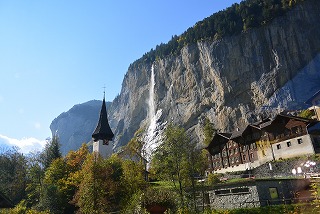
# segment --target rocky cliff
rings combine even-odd
[[[236,127],[240,127],[259,119],[259,115],[268,115],[287,109],[293,110],[306,107],[304,102],[320,88],[320,1],[306,1],[281,17],[275,19],[269,24],[259,28],[251,29],[236,36],[226,37],[216,41],[203,41],[184,47],[178,56],[171,55],[157,60],[151,63],[142,63],[138,61],[131,64],[123,80],[121,92],[114,100],[108,109],[109,121],[111,127],[115,134],[114,144],[116,148],[125,145],[139,129],[144,130],[147,147],[153,148],[160,140],[162,131],[166,124],[170,122],[184,127],[190,134],[193,140],[202,143],[202,127],[204,119],[207,116],[219,131],[233,131]],[[53,133],[58,132],[65,153],[77,143],[88,142],[98,118],[100,103],[95,109],[87,106],[83,111],[73,111],[82,106],[78,106],[55,119],[50,127]]]
[[[271,113],[288,108],[293,109],[304,107],[303,101],[308,99],[314,92],[320,89],[319,67],[320,39],[320,1],[308,1],[263,27],[249,30],[236,36],[226,37],[218,41],[203,41],[184,47],[179,55],[158,59],[152,63],[133,63],[124,78],[120,95],[111,103],[110,110],[111,127],[114,127],[116,147],[124,145],[130,140],[138,129],[144,129],[147,136],[152,135],[154,139],[162,130],[154,129],[150,135],[150,117],[155,117],[158,128],[169,121],[182,126],[189,131],[194,140],[202,142],[202,124],[205,117],[209,118],[219,131],[231,131],[248,123],[257,120],[259,115],[263,113]],[[152,69],[154,73],[154,86],[151,79]],[[150,100],[154,102],[155,109],[151,109]],[[313,75],[308,78],[302,78],[308,74]],[[304,81],[299,78],[293,81],[299,74]],[[150,94],[150,90],[155,91]]]

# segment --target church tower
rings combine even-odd
[[[105,97],[104,96],[99,119],[97,126],[92,135],[93,141],[94,141],[93,146],[93,152],[99,152],[102,157],[106,158],[110,156],[113,152],[113,144],[108,142],[113,140],[114,135],[109,125],[108,120],[107,114],[105,101]]]

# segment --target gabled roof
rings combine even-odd
[[[298,120],[304,122],[314,122],[314,120],[306,118],[295,116],[280,114],[279,114],[273,119],[272,123],[273,122],[282,117],[283,118]]]
[[[99,120],[97,126],[92,135],[92,138],[95,140],[93,141],[104,140],[112,141],[114,135],[109,125],[108,120],[106,108],[105,99],[104,97],[101,109],[100,114]]]
[[[231,133],[216,133],[213,137],[212,141],[210,143],[205,149],[207,149],[211,148],[216,145],[219,145],[220,143],[224,143],[228,141],[231,135]]]
[[[231,133],[233,134],[231,135],[230,139],[234,139],[242,136],[243,131],[247,128],[245,127],[246,128],[242,128],[237,130]]]

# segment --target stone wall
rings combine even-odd
[[[230,209],[244,207],[255,207],[260,206],[259,199],[259,197],[256,186],[249,184],[245,184],[247,185],[240,185],[228,186],[220,188],[219,188],[209,191],[210,206],[217,209]],[[236,193],[233,193],[233,190],[238,190],[236,189],[240,189],[249,190],[247,191],[240,192]],[[224,192],[222,191],[231,192],[227,193],[217,194],[219,192]]]
[[[262,180],[257,180],[231,184],[222,184],[215,187],[207,191],[209,195],[209,203],[211,208],[220,209],[229,209],[249,207],[255,207],[272,205],[288,203],[296,203],[303,200],[307,200],[304,198],[299,198],[299,193],[303,193],[303,195],[310,197],[309,186],[311,182],[307,179],[264,179]],[[309,194],[305,194],[306,190]]]

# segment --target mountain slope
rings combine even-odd
[[[87,143],[91,140],[91,136],[98,122],[100,109],[101,109],[102,101],[93,100],[85,103],[76,105],[66,112],[63,113],[53,120],[50,126],[51,131],[53,135],[58,135],[61,145],[61,151],[64,156],[71,150],[77,150],[83,143]],[[108,102],[107,106],[111,104]]]
[[[218,40],[203,40],[183,47],[179,53],[172,54],[151,60],[138,60],[131,64],[124,78],[120,94],[114,100],[108,109],[108,113],[110,125],[115,135],[115,147],[119,147],[127,144],[137,130],[142,129],[145,135],[146,149],[151,148],[160,141],[162,131],[167,123],[171,122],[184,127],[195,141],[202,143],[202,126],[206,116],[214,123],[216,129],[222,132],[231,131],[246,124],[257,120],[260,114],[272,114],[285,109],[291,110],[306,107],[303,102],[320,89],[320,1],[307,0],[282,16],[274,19],[266,25],[243,32],[239,35],[233,36],[228,36]],[[50,127],[53,133],[58,132],[65,153],[70,149],[83,142],[88,142],[98,119],[100,104],[94,109],[87,107],[82,111],[78,105],[78,111],[64,113],[54,120]]]
[[[220,131],[230,131],[237,127],[243,126],[249,122],[256,120],[262,109],[270,104],[270,99],[306,66],[315,59],[320,50],[320,12],[320,1],[307,1],[281,17],[274,19],[270,24],[244,32],[240,35],[227,37],[214,41],[202,41],[183,47],[179,56],[170,55],[148,63],[138,62],[131,65],[123,81],[120,95],[114,100],[110,107],[110,115],[115,132],[117,147],[124,145],[131,139],[136,131],[141,128],[147,132],[151,117],[148,103],[151,80],[151,68],[154,68],[155,81],[153,98],[156,106],[155,112],[162,111],[157,121],[160,125],[167,122],[183,125],[190,133],[194,140],[201,141],[202,137],[201,124],[206,116],[210,119]],[[299,93],[304,94],[306,99],[320,87],[319,79],[315,79],[313,88],[305,90],[302,86]],[[296,97],[297,92],[291,88],[288,92],[292,98]],[[268,109],[271,113],[277,110],[277,102],[273,102],[273,107]],[[312,72],[319,73],[318,67],[314,65]],[[297,101],[293,99],[292,104]]]

